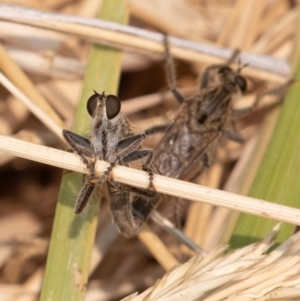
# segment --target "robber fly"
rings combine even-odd
[[[99,94],[96,92],[88,99],[87,106],[88,113],[92,118],[91,132],[89,139],[81,136],[68,130],[63,130],[63,137],[74,152],[78,154],[88,169],[89,173],[85,181],[77,199],[74,211],[77,214],[83,211],[96,186],[106,183],[110,199],[110,207],[114,223],[116,224],[121,233],[129,237],[133,236],[137,234],[142,223],[144,222],[143,215],[140,215],[140,211],[132,208],[132,204],[138,195],[140,202],[146,203],[150,200],[155,204],[158,195],[154,188],[153,182],[154,170],[152,165],[153,153],[151,149],[141,149],[141,143],[145,138],[145,134],[140,134],[134,135],[125,116],[120,111],[121,107],[121,103],[118,97],[114,95]],[[115,182],[110,175],[112,168],[118,164],[127,166],[132,162],[138,160],[142,161],[142,169],[149,173],[149,189],[145,190],[131,187],[126,185]],[[111,165],[99,179],[95,174],[95,164],[98,159],[108,161]]]
[[[207,68],[204,73],[201,85],[201,91],[193,97],[185,100],[176,87],[173,75],[169,79],[171,91],[181,106],[176,116],[167,128],[162,138],[155,149],[155,156],[154,161],[161,174],[189,181],[200,175],[204,168],[208,167],[213,159],[216,149],[222,137],[225,136],[241,143],[242,139],[236,131],[232,118],[233,112],[233,102],[240,97],[247,87],[246,80],[237,72],[232,70],[228,65],[215,65]],[[214,84],[209,81],[209,73],[214,70],[217,71],[215,75]],[[168,65],[168,70],[172,67]]]
[[[243,140],[238,133],[235,128],[232,118],[235,113],[241,113],[233,110],[233,104],[236,99],[240,98],[247,88],[246,80],[240,75],[241,67],[236,72],[228,66],[234,60],[239,52],[235,52],[231,59],[225,65],[213,65],[206,68],[202,78],[199,93],[190,98],[185,99],[176,86],[175,73],[173,60],[170,53],[167,37],[165,37],[165,52],[167,60],[167,76],[169,87],[175,98],[181,105],[177,114],[170,124],[166,126],[156,126],[144,131],[147,135],[164,130],[164,133],[154,150],[154,158],[153,163],[162,175],[177,178],[188,181],[191,181],[201,174],[211,163],[215,155],[217,147],[224,136],[241,143]],[[145,218],[151,211],[151,201],[147,204],[138,199],[133,206],[140,209]],[[210,73],[216,72],[213,76]]]

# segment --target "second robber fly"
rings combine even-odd
[[[147,130],[145,133],[150,134],[160,131],[164,128],[164,133],[154,150],[154,164],[162,175],[189,181],[191,181],[201,174],[205,168],[210,166],[221,140],[223,136],[241,143],[242,139],[234,127],[233,116],[236,112],[232,109],[234,101],[240,98],[247,88],[246,80],[240,74],[241,68],[234,70],[228,66],[234,60],[238,53],[236,51],[230,60],[225,65],[213,65],[206,68],[201,81],[200,90],[197,94],[190,98],[185,99],[176,87],[175,73],[173,60],[170,54],[167,37],[165,37],[165,49],[167,60],[167,75],[169,87],[176,99],[181,105],[174,119],[166,126],[156,126]],[[140,199],[135,203],[139,204],[143,215],[146,216],[151,212],[151,202],[145,205]]]
[[[173,63],[169,51],[167,42],[166,45],[168,80],[171,90],[181,106],[176,116],[166,129],[165,133],[155,149],[155,156],[154,160],[155,164],[162,174],[169,176],[186,180],[192,180],[202,172],[203,168],[208,167],[214,156],[215,150],[223,136],[236,141],[241,142],[242,140],[235,128],[233,120],[233,104],[235,100],[239,99],[247,87],[246,81],[240,74],[240,68],[236,72],[227,65],[213,65],[207,68],[204,73],[202,79],[200,92],[195,95],[191,98],[185,99],[176,88]],[[214,72],[213,76],[210,75]]]

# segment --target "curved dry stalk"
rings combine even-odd
[[[21,7],[16,5],[0,4],[0,19],[11,22],[15,22],[73,34],[92,41],[124,49],[129,49],[141,52],[164,53],[163,40],[163,35],[159,33],[106,21],[102,20],[47,12]],[[199,43],[174,37],[170,37],[169,41],[171,46],[173,56],[182,59],[209,64],[216,64],[228,59],[232,56],[232,50],[222,47]],[[259,55],[243,52],[241,52],[240,57],[242,61],[248,63],[249,67],[245,69],[244,74],[250,76],[270,81],[281,82],[289,75],[290,69],[288,61],[265,55]]]

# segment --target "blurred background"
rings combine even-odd
[[[127,0],[130,13],[130,25],[204,43],[259,54],[268,54],[284,60],[289,60],[293,51],[298,2],[291,0],[259,0],[255,1],[231,0],[151,0],[147,1]],[[62,172],[60,169],[0,153],[0,300],[38,300],[47,253]],[[3,48],[0,52],[0,65],[6,61],[3,51],[23,70],[50,105],[70,128],[81,91],[83,78],[91,44],[87,41],[73,36],[25,25],[0,21],[0,40]],[[180,105],[167,93],[168,89],[165,73],[165,59],[163,55],[137,53],[124,50],[121,77],[118,95],[122,102],[122,111],[127,115],[133,127],[142,131],[153,125],[163,124],[171,120]],[[119,235],[107,247],[102,259],[93,263],[95,267],[89,281],[86,300],[117,300],[135,291],[141,291],[154,284],[156,280],[164,274],[164,270],[137,238],[127,239]],[[254,113],[237,118],[237,124],[246,142],[241,144],[228,141],[221,146],[214,164],[197,182],[212,187],[240,193],[240,181],[264,121],[274,104],[273,99],[265,99]],[[220,234],[229,213],[220,212],[211,206],[199,203],[181,202],[179,213],[172,203],[166,199],[159,209],[165,216],[176,222],[188,236],[205,249],[209,250],[222,241]],[[31,114],[27,107],[0,85],[0,134],[61,149],[66,148],[40,121]],[[48,0],[44,1],[26,0],[20,1],[4,1],[5,3],[21,5],[40,10],[95,18],[101,4],[101,0]],[[188,96],[198,91],[199,77],[210,62],[202,64],[176,60],[177,79],[178,87]],[[239,106],[246,107],[259,93],[286,81],[284,77],[269,81],[256,78],[255,74],[247,79],[249,88],[244,98],[239,101]],[[180,261],[191,256],[192,252],[185,249],[165,232],[153,226],[171,251]],[[111,223],[108,207],[105,202],[99,214],[99,233]],[[144,146],[154,148],[160,136],[156,135],[147,139]],[[142,109],[136,103],[143,103]]]

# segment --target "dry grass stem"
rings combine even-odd
[[[163,38],[162,34],[149,31],[129,26],[126,26],[96,19],[87,18],[44,12],[13,5],[0,4],[0,19],[7,21],[14,22],[70,33],[91,39],[95,42],[99,42],[117,47],[138,51],[160,53],[164,51],[162,42]],[[174,57],[209,64],[213,64],[220,63],[231,57],[232,51],[228,49],[211,45],[198,43],[173,37],[170,38],[171,51]],[[245,69],[244,74],[262,79],[282,82],[290,72],[290,68],[287,61],[269,56],[264,56],[247,53],[240,53],[241,62],[247,62],[251,67]]]
[[[285,41],[295,30],[298,14],[297,7],[296,9],[291,10],[281,18],[279,22],[278,22],[257,41],[250,48],[251,52],[256,53],[268,53],[275,49]],[[279,34],[284,32],[284,35]]]
[[[147,22],[156,28],[160,28],[162,32],[167,32],[170,34],[196,40],[200,40],[200,35],[204,35],[205,29],[205,22],[199,16],[196,5],[187,5],[186,0],[178,0],[175,2],[171,0],[159,1],[161,0],[155,0],[144,2],[137,0],[129,0],[128,4],[132,15]],[[174,23],[180,18],[180,26],[174,26]],[[184,9],[184,15],[181,13]],[[152,13],[156,10],[156,14]]]
[[[85,63],[73,58],[57,55],[53,57],[30,51],[26,50],[21,50],[17,48],[8,46],[6,49],[10,57],[23,69],[27,71],[35,74],[47,76],[55,78],[69,80],[73,80],[79,78],[83,76],[86,65]]]
[[[122,112],[126,114],[126,115],[141,111],[142,110],[153,107],[160,104],[164,102],[168,99],[173,99],[173,94],[169,91],[165,92],[163,92],[151,94],[126,100],[122,104]],[[184,96],[189,95],[193,92],[194,94],[196,89],[192,88],[187,88],[189,89],[182,89],[181,92]]]
[[[141,230],[139,234],[138,235],[139,238],[155,257],[156,259],[163,268],[167,271],[173,268],[177,265],[179,264],[178,260],[173,256],[172,255],[168,249],[157,235],[153,233],[153,231],[144,223],[141,228]]]
[[[157,191],[164,194],[194,201],[198,201],[239,211],[293,224],[300,225],[299,217],[300,215],[300,209],[293,208],[268,202],[263,200],[256,199],[222,191],[162,176],[156,174],[154,182]],[[86,168],[77,155],[55,149],[26,142],[7,137],[0,136],[0,150],[1,150],[20,157],[50,165],[82,173],[88,173]],[[118,182],[140,188],[147,188],[148,184],[148,176],[145,172],[122,166],[116,166],[113,171],[113,178]],[[100,175],[108,168],[109,163],[102,161],[98,161],[96,165],[96,170]]]
[[[145,224],[142,227],[138,237],[153,255],[162,267],[167,271],[174,267],[174,266],[178,265],[178,261],[170,252],[166,246],[156,234]],[[96,238],[95,245],[92,256],[90,270],[90,275],[99,264],[103,258],[105,253],[112,242],[116,239],[119,234],[115,226],[111,223],[109,223],[104,230],[99,233]],[[184,236],[183,239],[187,239]]]
[[[0,74],[0,80],[1,84],[7,88],[13,95],[24,103],[30,111],[56,135],[60,140],[64,142],[64,140],[62,136],[62,131],[61,126],[54,121],[53,120],[52,116],[51,116],[30,99],[20,90],[6,77],[4,75],[1,71]]]
[[[44,110],[44,114],[48,115],[56,124],[62,127],[64,125],[61,119],[51,107],[49,104],[43,97],[35,87],[31,80],[17,64],[10,58],[5,49],[1,44],[0,47],[0,69],[10,80],[17,87],[25,94],[32,99],[36,106],[40,106],[40,111]]]

